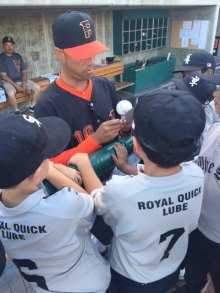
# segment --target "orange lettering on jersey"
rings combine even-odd
[[[83,133],[80,131],[75,131],[74,135],[73,135],[76,140],[77,140],[78,144],[82,143],[90,134],[94,132],[92,125],[87,125],[85,128],[84,126]]]
[[[85,139],[86,138],[90,135],[90,134],[94,132],[92,125],[89,125],[85,127],[83,131]]]
[[[83,136],[81,132],[82,131],[76,131],[73,136],[75,136],[73,137],[77,140],[78,144],[82,143],[82,142],[84,139],[83,140]]]

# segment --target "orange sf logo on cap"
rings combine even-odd
[[[82,26],[84,32],[85,38],[89,38],[93,33],[92,28],[91,30],[90,22],[87,20],[83,21],[80,23],[80,26]]]

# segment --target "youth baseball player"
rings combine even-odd
[[[220,274],[220,229],[219,225],[220,219],[220,201],[219,197],[220,183],[220,156],[219,152],[220,140],[220,122],[215,122],[206,135],[199,155],[195,159],[196,163],[203,169],[205,175],[204,194],[201,213],[199,220],[198,229],[190,235],[189,243],[189,247],[185,263],[186,267],[185,280],[187,284],[187,292],[196,293],[200,293],[207,280],[207,273],[209,273],[213,282],[215,293],[220,292],[220,282],[219,278]],[[210,75],[198,74],[199,78],[218,86],[218,89],[213,93],[216,113],[220,115],[220,77],[216,75]]]
[[[135,176],[115,176],[102,187],[95,174],[91,175],[91,170],[89,161],[85,154],[77,154],[69,161],[77,165],[81,173],[86,188],[94,197],[96,213],[103,216],[105,222],[110,225],[114,233],[108,257],[112,272],[112,278],[110,287],[107,292],[132,293],[163,293],[169,290],[175,283],[179,274],[178,268],[186,254],[189,233],[197,227],[202,201],[204,176],[201,168],[192,162],[184,163],[195,149],[196,142],[202,133],[205,123],[205,115],[201,105],[195,98],[184,92],[180,91],[158,90],[145,95],[139,100],[134,112],[133,142],[135,150],[144,161],[143,172]],[[90,169],[89,178],[86,174]]]
[[[110,273],[109,266],[93,247],[90,232],[94,217],[94,205],[92,197],[86,193],[83,189],[58,171],[48,159],[61,151],[69,141],[70,131],[67,124],[61,119],[57,117],[46,117],[39,120],[32,117],[20,115],[8,115],[0,118],[0,186],[1,190],[0,197],[0,237],[7,254],[17,267],[24,278],[30,285],[34,292],[39,293],[81,293],[105,293],[110,281]],[[43,190],[37,187],[46,177],[59,190],[48,197]]]
[[[219,115],[216,114],[213,101],[214,97],[213,98],[213,93],[216,89],[216,85],[207,82],[199,77],[199,74],[195,73],[192,73],[192,74],[186,77],[182,80],[178,79],[173,79],[177,89],[180,90],[186,91],[193,95],[202,105],[204,109],[206,117],[206,124],[203,132],[200,138],[197,152],[195,153],[197,154],[199,153],[202,143],[207,132],[210,127],[217,121],[219,121]]]

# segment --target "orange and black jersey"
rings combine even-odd
[[[59,78],[54,82],[43,92],[39,98],[35,108],[35,117],[38,118],[48,116],[56,116],[65,120],[68,124],[71,130],[72,134],[66,151],[65,151],[56,157],[52,158],[52,161],[63,164],[67,164],[68,161],[73,154],[79,152],[85,152],[90,154],[102,147],[96,142],[90,134],[94,132],[98,128],[101,123],[117,116],[115,109],[118,101],[118,96],[112,83],[107,78],[93,77],[89,82],[88,86],[85,92],[80,92],[68,86]]]

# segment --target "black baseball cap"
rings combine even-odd
[[[20,183],[34,172],[45,159],[55,156],[63,150],[69,142],[71,135],[70,129],[66,122],[60,118],[56,117],[45,117],[38,120],[31,116],[23,115],[7,115],[0,118],[0,142],[1,140],[0,149],[0,188],[10,188]]]
[[[216,89],[216,85],[210,83],[202,79],[201,78],[200,76],[205,74],[197,74],[195,73],[188,76],[182,80],[178,79],[173,79],[173,81],[175,85],[178,90],[186,91],[193,95],[202,105],[204,105],[208,103],[214,99],[213,93]]]
[[[8,42],[13,43],[11,44],[15,44],[15,43],[12,37],[8,36],[5,36],[2,40],[3,45],[4,44]]]
[[[213,55],[208,52],[203,51],[199,52],[201,51],[197,52],[195,52],[191,54],[188,54],[184,60],[182,66],[177,67],[173,72],[173,73],[177,73],[187,71],[205,70],[212,69],[214,73],[215,69],[215,60],[213,56]]]
[[[205,81],[209,83],[210,83],[220,86],[220,75],[210,75],[202,74],[198,74],[199,78],[200,78]]]
[[[108,51],[108,48],[101,43],[96,39],[96,34],[93,21],[91,17],[87,14],[82,12],[76,11],[67,11],[57,17],[54,21],[52,26],[53,36],[55,47],[57,47],[64,50],[66,54],[73,58],[80,59],[84,59],[92,57],[103,52]]]
[[[193,96],[186,92],[174,90],[162,90],[155,90],[141,97],[133,111],[133,134],[140,144],[155,152],[162,153],[170,152],[175,152],[175,147],[172,146],[182,141],[187,139],[191,141],[193,146],[196,144],[198,139],[202,133],[205,125],[205,115],[204,110],[200,103]],[[183,148],[178,147],[178,149],[184,153],[184,145]],[[128,112],[132,113],[132,110]]]

